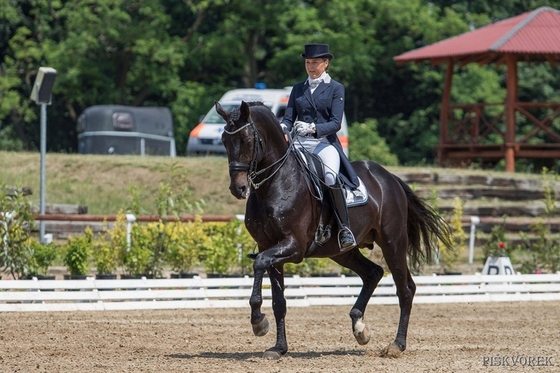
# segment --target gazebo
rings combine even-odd
[[[560,12],[550,7],[542,7],[517,16],[393,57],[397,63],[430,61],[434,65],[447,63],[440,115],[438,155],[438,163],[442,165],[479,159],[496,161],[505,158],[506,171],[515,172],[515,158],[560,158],[560,135],[552,129],[553,122],[560,114],[560,103],[546,102],[518,102],[518,83],[517,62],[544,62],[556,67],[560,60]],[[453,74],[455,63],[462,67],[470,63],[505,65],[507,80],[507,96],[504,103],[492,104],[483,103],[467,104],[451,104],[450,99]],[[521,135],[516,134],[516,115],[522,115],[535,126],[530,131]],[[491,134],[491,138],[495,139],[492,144],[489,140]]]

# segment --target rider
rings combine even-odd
[[[342,84],[332,79],[327,71],[333,56],[329,51],[329,44],[306,44],[302,56],[305,60],[305,67],[309,78],[293,86],[285,114],[280,124],[285,132],[293,130],[299,135],[296,143],[320,157],[324,165],[325,183],[329,188],[330,202],[335,212],[339,225],[338,239],[340,248],[344,250],[356,246],[355,238],[349,227],[349,221],[344,190],[338,179],[352,188],[357,188],[359,183],[355,172],[343,150],[336,132],[340,130],[344,109],[345,88]]]

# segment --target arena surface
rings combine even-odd
[[[348,307],[326,307],[288,308],[287,333],[290,350],[280,361],[268,361],[261,358],[263,351],[275,343],[275,329],[263,337],[253,337],[249,320],[249,307],[241,309],[168,310],[158,311],[26,313],[0,313],[0,372],[223,372],[280,372],[284,373],[323,372],[560,372],[560,301],[543,302],[481,303],[430,305],[414,305],[411,319],[407,350],[398,358],[379,357],[379,351],[395,338],[398,315],[398,306],[369,306],[365,320],[374,336],[367,346],[359,346],[352,335]],[[271,309],[265,309],[269,319],[273,321]]]

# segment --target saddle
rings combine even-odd
[[[328,203],[325,203],[324,196],[327,187],[324,182],[324,173],[323,164],[319,156],[309,152],[304,152],[297,148],[295,152],[308,176],[306,179],[310,191],[317,199],[321,201],[322,211],[319,223],[315,233],[315,243],[320,246],[324,245],[330,238],[331,234],[331,227],[334,222],[334,214],[330,214],[330,219],[326,222],[326,212],[332,210]],[[368,200],[368,194],[365,186],[362,180],[358,177],[359,183],[358,188],[351,188],[346,185],[341,184],[343,188],[346,199],[347,208],[364,205]]]

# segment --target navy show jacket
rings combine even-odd
[[[359,183],[355,172],[344,152],[341,144],[336,133],[340,130],[344,111],[345,90],[343,85],[332,79],[329,83],[321,82],[312,94],[307,80],[298,83],[293,86],[282,122],[285,123],[290,131],[295,121],[301,121],[309,123],[315,123],[316,129],[314,136],[318,138],[325,137],[338,151],[341,159],[340,174],[344,183],[353,188],[357,188]]]

